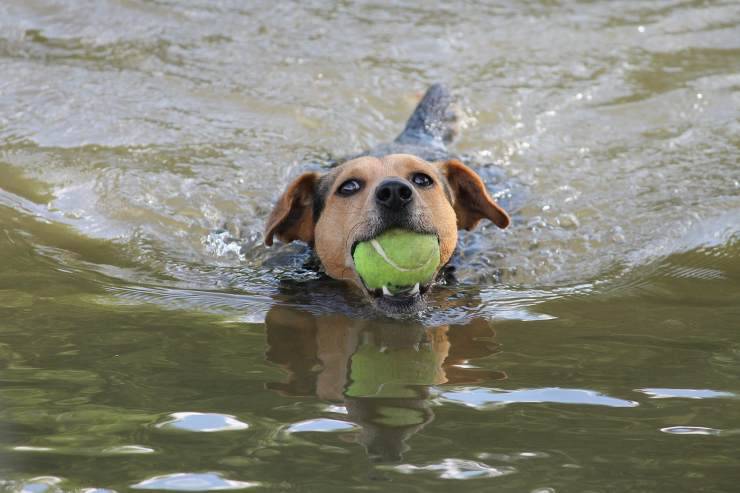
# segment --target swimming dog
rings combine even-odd
[[[490,195],[480,177],[470,168],[457,159],[451,158],[446,146],[455,137],[457,120],[452,97],[444,86],[436,84],[429,88],[409,119],[403,131],[392,143],[381,145],[365,153],[345,161],[323,174],[312,172],[302,174],[291,183],[277,201],[266,223],[264,244],[271,246],[275,238],[285,242],[301,240],[313,248],[326,274],[332,278],[348,282],[363,291],[376,308],[389,315],[418,312],[425,306],[425,297],[434,282],[416,286],[395,295],[380,289],[369,290],[355,270],[352,251],[359,242],[367,241],[394,227],[437,236],[440,248],[440,269],[449,262],[457,243],[459,229],[471,230],[484,218],[505,229],[510,223],[509,216]]]

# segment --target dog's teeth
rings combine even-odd
[[[390,291],[386,286],[383,286],[382,289],[383,295],[386,296],[393,296],[393,295]]]
[[[415,295],[419,293],[420,289],[420,284],[418,283],[416,283],[412,289],[409,292],[410,295]]]

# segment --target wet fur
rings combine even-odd
[[[369,240],[393,227],[437,235],[440,243],[440,268],[449,261],[456,247],[458,229],[473,229],[481,219],[489,219],[501,228],[507,227],[510,221],[506,212],[491,198],[479,176],[458,160],[450,159],[446,147],[456,133],[456,115],[450,93],[442,85],[434,85],[427,92],[408,121],[404,130],[392,144],[382,145],[342,163],[323,175],[315,172],[305,173],[292,182],[278,200],[267,222],[264,241],[269,247],[275,237],[286,242],[300,240],[313,247],[325,271],[330,277],[351,283],[363,290],[372,298],[354,268],[352,249],[357,242]],[[394,209],[378,203],[375,191],[389,179],[397,181],[412,191],[408,204]],[[417,311],[423,308],[423,295],[403,300],[374,298],[375,306],[385,312],[402,313]],[[362,185],[358,192],[350,196],[339,195],[336,190],[348,180],[356,180]],[[432,186],[424,187],[414,184],[414,176],[420,173],[432,178]]]

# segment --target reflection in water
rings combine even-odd
[[[594,405],[613,407],[636,407],[638,402],[610,397],[594,391],[583,389],[556,388],[523,389],[507,391],[488,389],[466,389],[442,393],[441,397],[445,402],[457,403],[480,409],[485,409],[491,406],[513,403],[548,403]]]
[[[197,432],[213,432],[224,431],[243,430],[248,428],[248,424],[240,421],[233,416],[214,413],[182,412],[170,414],[169,419],[156,425],[156,428],[164,429],[181,430]]]
[[[321,399],[345,404],[348,419],[360,427],[358,439],[374,461],[400,461],[408,447],[407,440],[434,418],[430,403],[430,386],[447,383],[471,384],[507,378],[503,372],[479,369],[468,361],[497,353],[499,345],[493,341],[494,333],[488,321],[476,319],[465,325],[449,325],[430,327],[409,320],[361,320],[338,314],[316,316],[300,309],[278,305],[269,312],[266,319],[268,344],[267,359],[289,370],[287,381],[267,383],[268,388],[290,395],[303,396],[314,395]]]
[[[209,472],[207,473],[180,473],[158,476],[145,480],[131,486],[132,489],[155,490],[188,491],[236,490],[257,486],[260,483],[252,482],[236,481],[223,478],[217,473]]]

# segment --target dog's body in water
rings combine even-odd
[[[264,243],[271,246],[275,237],[286,242],[301,240],[313,248],[326,274],[335,279],[348,282],[360,289],[378,310],[389,315],[414,313],[423,309],[432,282],[393,295],[367,288],[355,269],[352,252],[357,243],[372,239],[389,229],[398,228],[437,236],[440,248],[440,270],[448,263],[456,248],[459,229],[471,230],[483,219],[488,219],[501,228],[507,227],[510,221],[508,214],[492,199],[479,176],[460,161],[451,157],[447,147],[456,134],[457,117],[450,94],[443,85],[433,85],[428,90],[409,119],[403,132],[391,143],[381,145],[363,154],[345,161],[324,174],[313,172],[303,174],[293,181],[278,200],[267,222]]]

